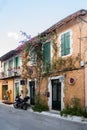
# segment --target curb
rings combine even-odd
[[[87,124],[87,118],[80,117],[76,116],[72,116],[68,115],[67,117],[62,116],[58,114],[55,114],[51,113],[51,114],[48,112],[41,112],[41,114],[49,116],[54,117],[65,120],[69,121],[76,122],[84,124]]]

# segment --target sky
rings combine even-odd
[[[27,41],[30,36],[33,37],[44,31],[59,21],[71,14],[81,9],[86,9],[87,11],[87,0],[0,0],[0,57],[2,56],[11,50],[15,49],[16,47],[21,46],[19,45],[23,43],[20,41]],[[27,38],[22,34],[26,33],[29,37]]]

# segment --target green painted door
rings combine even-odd
[[[29,82],[30,92],[30,103],[31,105],[35,105],[35,81],[31,81]]]
[[[15,97],[19,95],[19,83],[15,83]]]
[[[2,98],[3,100],[7,100],[8,99],[7,96],[6,91],[8,90],[8,86],[7,85],[3,85],[2,94]]]
[[[52,87],[52,109],[55,110],[59,110],[60,112],[61,108],[61,82],[59,82],[59,79],[53,79],[52,81],[51,79]]]

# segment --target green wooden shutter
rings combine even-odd
[[[4,63],[4,72],[6,72],[7,68],[7,63]]]
[[[51,58],[50,51],[50,42],[48,42],[44,44],[43,47],[43,62],[46,63],[50,64],[50,56]]]
[[[44,71],[49,72],[51,68],[50,69],[51,65],[50,67],[51,63],[50,65],[51,61],[51,57],[50,50],[51,52],[50,47],[50,42],[48,42],[44,44],[43,47],[43,71],[46,72]]]
[[[64,33],[61,37],[61,56],[63,56],[65,52],[65,49],[64,42],[65,44],[64,39]]]
[[[14,67],[16,67],[16,56],[14,62]]]
[[[34,65],[36,61],[35,56],[35,52],[33,48],[30,52],[30,62],[31,66],[33,63]]]
[[[17,67],[19,66],[19,57],[15,57],[15,61],[14,66]]]
[[[9,63],[9,67],[12,68],[13,66],[13,60],[10,60]]]
[[[67,55],[70,54],[70,32],[66,32],[68,33],[64,33],[61,37],[61,56]]]
[[[65,55],[66,55],[70,54],[70,32],[66,32],[68,33],[65,33]]]

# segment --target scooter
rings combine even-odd
[[[20,98],[21,95],[17,96],[16,95],[15,102],[13,104],[14,108],[19,108],[24,110],[28,110],[27,109],[29,105],[28,100],[30,99],[29,96],[25,96],[24,99]]]

